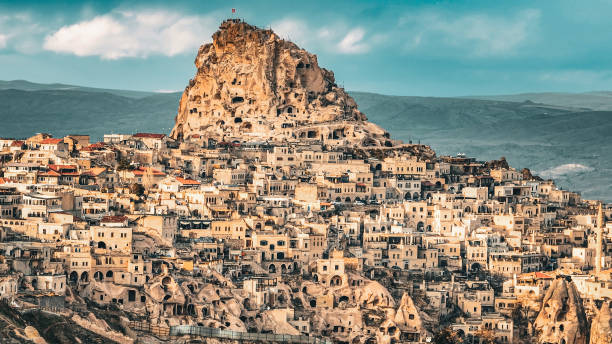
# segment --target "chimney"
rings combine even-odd
[[[597,218],[597,233],[596,252],[595,273],[598,274],[601,272],[602,250],[602,239],[603,233],[604,221],[601,201],[599,204]]]

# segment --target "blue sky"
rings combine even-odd
[[[337,82],[347,89],[401,95],[446,96],[552,91],[580,92],[612,89],[612,19],[612,1],[350,1],[184,1],[170,2],[106,1],[100,2],[0,1],[0,80],[24,79],[43,83],[58,82],[97,87],[148,90],[182,90],[195,71],[193,60],[200,44],[208,42],[221,21],[231,15],[231,8],[236,8],[238,16],[255,25],[272,28],[282,37],[287,38],[318,55],[320,65],[335,71]]]

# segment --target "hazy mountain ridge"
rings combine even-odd
[[[362,111],[367,114],[374,114],[377,120],[394,120],[403,116],[407,113],[411,113],[413,120],[408,123],[411,127],[439,129],[441,126],[445,128],[468,128],[477,125],[487,125],[515,120],[523,120],[539,116],[550,116],[569,114],[572,109],[561,109],[554,106],[550,107],[543,104],[537,105],[506,101],[482,100],[459,98],[420,97],[406,96],[391,96],[359,92],[351,92],[352,96],[356,99]],[[436,116],[430,116],[433,112]]]
[[[0,91],[0,119],[6,124],[0,127],[0,136],[21,138],[33,135],[38,132],[47,132],[56,136],[80,133],[90,134],[93,140],[101,139],[104,134],[114,132],[130,133],[138,131],[169,132],[173,123],[173,114],[176,110],[179,94],[157,94],[140,98],[131,98],[104,92],[93,92],[74,90],[50,90],[28,91],[10,89]]]
[[[142,91],[126,90],[110,89],[87,87],[66,84],[56,83],[47,84],[35,83],[24,80],[20,80],[4,81],[0,80],[0,90],[14,89],[18,90],[29,91],[58,90],[71,91],[79,91],[99,93],[108,93],[120,96],[135,98],[140,98],[158,94],[153,92]]]
[[[486,100],[510,101],[515,102],[530,102],[553,105],[567,107],[577,109],[604,110],[612,110],[612,92],[608,91],[593,91],[595,92],[577,93],[547,92],[535,93],[525,93],[510,95],[495,95],[469,96],[464,98]]]
[[[612,111],[579,110],[554,104],[550,106],[543,104],[467,98],[450,98],[391,96],[360,92],[349,92],[369,120],[390,131],[394,138],[432,145],[438,154],[450,154],[465,153],[482,160],[496,159],[504,155],[515,168],[528,167],[547,176],[554,176],[561,186],[582,192],[585,197],[612,201],[612,160],[609,153],[612,149],[612,141],[609,134],[612,130]],[[77,133],[91,134],[92,140],[100,140],[105,133],[159,132],[169,133],[174,123],[181,93],[156,93],[142,92],[141,97],[123,96],[121,89],[110,92],[98,89],[93,91],[78,87],[67,89],[61,84],[44,85],[43,89],[31,90],[3,89],[3,82],[0,86],[0,119],[3,124],[0,128],[0,137],[26,137],[38,132],[48,132],[57,137]]]

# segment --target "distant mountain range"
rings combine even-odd
[[[38,132],[47,132],[56,136],[81,133],[90,134],[93,140],[101,140],[105,133],[161,132],[168,133],[172,128],[181,93],[161,93],[120,90],[101,89],[60,84],[38,84],[20,80],[18,81],[0,81],[0,119],[5,120],[5,125],[0,126],[0,137],[26,137]]]
[[[140,98],[157,94],[158,93],[152,92],[140,91],[111,89],[95,88],[72,85],[58,83],[48,84],[35,83],[23,80],[4,81],[0,80],[0,90],[5,90],[12,89],[26,91],[48,91],[52,90],[59,91],[79,91],[97,93],[107,93],[120,96],[132,98]]]
[[[532,102],[571,108],[578,109],[584,109],[606,111],[612,110],[612,92],[608,91],[595,91],[597,92],[577,93],[556,93],[552,92],[538,93],[526,93],[510,95],[476,96],[465,97],[468,98],[486,100],[506,101],[515,102]]]
[[[482,160],[496,159],[504,155],[515,168],[527,167],[545,177],[554,177],[561,186],[582,192],[585,197],[612,201],[612,92],[595,92],[575,94],[563,93],[530,93],[510,95],[451,98],[392,96],[360,92],[350,92],[369,119],[391,132],[398,139],[429,144],[440,154],[464,153]],[[181,93],[161,93],[94,88],[60,84],[39,84],[21,80],[13,81],[0,81],[0,137],[27,137],[39,132],[47,132],[57,137],[72,134],[83,133],[91,135],[92,140],[100,140],[105,133],[161,132],[169,133],[173,125]]]

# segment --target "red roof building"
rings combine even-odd
[[[162,139],[167,136],[164,134],[146,133],[138,133],[133,135],[134,138],[149,138],[158,139]]]
[[[553,277],[547,274],[540,272],[535,272],[535,277],[538,279],[553,279]]]
[[[137,169],[132,171],[135,176],[143,176],[146,172],[147,168],[140,167]],[[162,172],[158,170],[151,168],[151,173],[152,171],[153,176],[165,176],[165,173]]]
[[[54,171],[58,173],[63,176],[77,176],[79,175],[78,170],[76,165],[61,165],[51,164],[48,166],[50,171]]]
[[[106,148],[107,144],[103,142],[97,142],[99,143],[95,143],[83,148],[82,151],[92,151],[101,150],[105,148]]]
[[[63,138],[48,138],[41,141],[40,144],[58,144],[62,142],[63,140]]]
[[[184,185],[200,185],[201,183],[195,180],[182,178],[183,177],[176,177],[176,180],[180,183]]]
[[[123,223],[128,221],[128,218],[125,216],[118,215],[120,216],[105,216],[99,221],[102,223]]]

